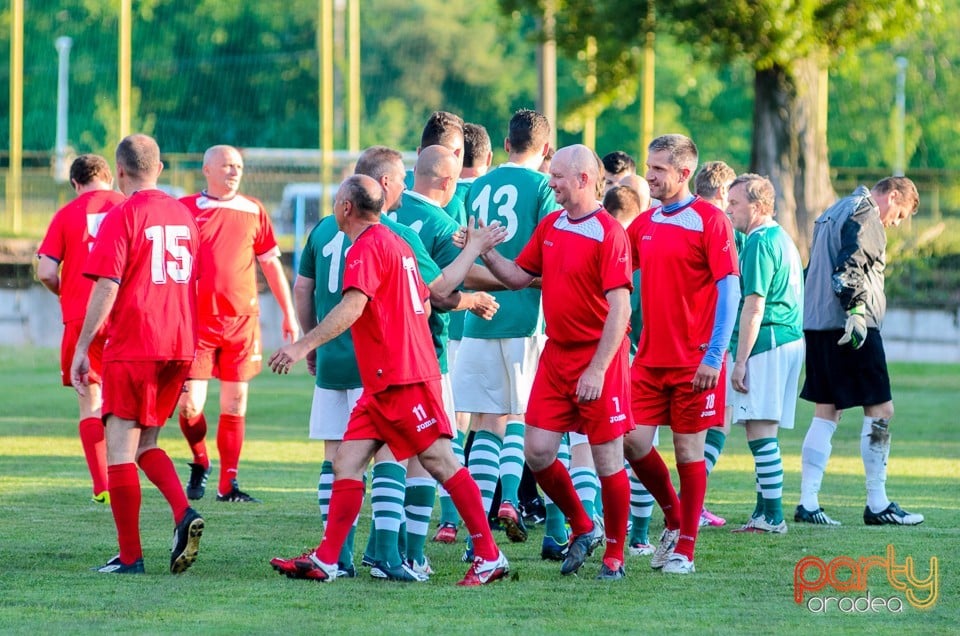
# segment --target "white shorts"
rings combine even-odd
[[[456,413],[454,407],[454,401],[450,373],[441,375],[441,387],[444,410],[452,427],[456,430]]]
[[[456,366],[456,359],[460,348],[461,340],[448,340],[447,351],[447,356],[448,368],[451,374],[451,376]]]
[[[488,339],[462,338],[456,357],[456,365],[453,369],[453,390],[457,411],[463,412],[504,415],[525,413],[542,346],[543,338],[536,336],[524,338]]]
[[[805,351],[804,341],[800,339],[748,358],[746,382],[748,389],[747,393],[732,392],[730,403],[733,408],[733,419],[735,423],[742,424],[748,420],[766,420],[777,421],[781,429],[794,429],[800,372],[803,364]]]
[[[731,377],[734,364],[734,358],[732,353],[728,350],[725,354],[726,373],[725,374],[725,398],[726,402],[725,407],[732,407],[732,397],[735,392],[732,385]]]
[[[315,386],[309,424],[309,439],[338,441],[342,440],[351,413],[362,393],[362,388],[339,390],[321,388]]]

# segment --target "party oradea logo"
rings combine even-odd
[[[913,556],[906,556],[898,563],[894,545],[887,545],[885,555],[853,557],[844,555],[836,557],[827,562],[816,556],[806,556],[798,561],[794,570],[794,601],[815,613],[839,612],[848,614],[901,613],[912,607],[918,610],[929,610],[935,606],[939,593],[938,558],[930,557],[926,578],[918,577]],[[889,595],[890,587],[894,593]]]

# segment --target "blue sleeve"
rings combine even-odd
[[[717,282],[718,296],[713,329],[703,363],[717,369],[721,369],[724,354],[729,344],[736,320],[741,295],[738,277],[731,274]]]

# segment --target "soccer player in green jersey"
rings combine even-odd
[[[739,255],[742,292],[739,320],[731,340],[730,349],[736,356],[730,372],[733,394],[727,398],[733,409],[735,422],[745,425],[748,444],[754,458],[757,489],[756,507],[750,519],[739,531],[746,532],[785,534],[787,530],[782,508],[783,467],[777,436],[778,428],[793,429],[799,378],[804,358],[803,324],[803,272],[799,253],[791,238],[773,219],[775,192],[772,184],[768,179],[755,174],[744,174],[734,180],[729,190],[729,211],[735,228],[746,235],[743,251]]]
[[[453,152],[458,162],[458,170],[463,168],[465,145],[465,124],[461,116],[445,111],[435,111],[428,119],[422,131],[420,144],[417,149],[418,156],[427,147],[437,145],[447,148]],[[468,184],[457,184],[452,197],[449,202],[442,206],[445,212],[460,226],[464,225],[467,217],[464,204],[466,194],[469,188]],[[408,190],[412,190],[414,186],[414,170],[408,170],[405,176],[405,185]]]
[[[475,435],[467,467],[480,487],[484,505],[490,508],[498,479],[501,484],[501,504],[496,514],[512,542],[526,541],[527,533],[518,510],[518,491],[523,470],[524,415],[541,348],[542,324],[539,289],[494,292],[501,309],[491,321],[478,321],[466,315],[454,380],[454,391],[458,406],[475,414],[472,425]],[[467,200],[468,213],[484,223],[499,221],[507,230],[507,239],[499,251],[507,258],[514,259],[529,239],[540,220],[557,209],[554,193],[549,186],[549,177],[538,170],[549,149],[550,125],[545,116],[532,110],[519,110],[511,119],[504,147],[509,156],[508,161],[473,182]]]

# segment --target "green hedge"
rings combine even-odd
[[[946,309],[955,312],[960,306],[960,219],[949,219],[937,222],[913,219],[908,226],[890,230],[888,236],[886,288],[889,305],[910,308]]]

